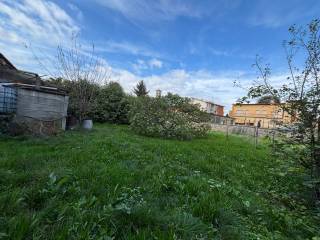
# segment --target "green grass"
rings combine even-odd
[[[0,138],[0,239],[233,239],[311,239],[319,234],[317,218],[314,208],[306,200],[309,193],[303,185],[304,174],[300,171],[285,172],[281,171],[286,160],[278,160],[271,156],[268,147],[260,145],[257,149],[245,138],[232,136],[227,139],[221,133],[211,133],[209,138],[183,142],[142,137],[134,134],[125,126],[99,125],[91,132],[69,132],[47,139],[19,138]]]

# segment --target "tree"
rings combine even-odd
[[[261,58],[257,57],[254,65],[257,69],[260,76],[258,82],[248,90],[248,95],[242,99],[253,98],[269,95],[282,100],[285,104],[281,104],[281,108],[297,120],[298,130],[292,133],[292,137],[285,142],[287,146],[296,146],[303,147],[303,155],[300,156],[299,161],[307,170],[310,174],[311,183],[313,187],[316,198],[320,200],[320,74],[320,19],[315,19],[308,24],[306,28],[298,27],[295,25],[289,28],[291,39],[283,44],[285,50],[289,73],[287,78],[287,82],[279,86],[275,86],[270,83],[271,70],[270,66],[263,64]],[[295,65],[295,61],[300,62],[300,69]]]
[[[136,88],[134,88],[134,93],[135,93],[137,97],[146,96],[148,95],[149,91],[147,91],[146,85],[145,85],[143,80],[141,80],[136,86]]]
[[[257,101],[257,103],[262,104],[271,104],[273,103],[280,104],[280,99],[276,96],[268,95],[267,95],[260,97]]]
[[[80,122],[84,119],[90,117],[89,115],[95,106],[95,96],[100,85],[109,79],[108,73],[109,69],[105,65],[103,60],[96,55],[94,44],[91,48],[87,46],[83,47],[77,40],[77,36],[73,36],[71,43],[66,47],[59,45],[57,49],[57,56],[53,58],[49,56],[44,56],[40,59],[35,52],[31,50],[35,58],[43,69],[45,71],[51,76],[51,83],[57,84],[59,86],[63,86],[68,91],[70,99],[70,107],[69,111],[77,117],[79,118]]]
[[[65,49],[61,46],[58,47],[58,64],[57,64],[60,75],[63,78],[70,81],[71,89],[71,95],[74,101],[73,101],[75,109],[77,109],[77,115],[80,121],[90,116],[87,115],[91,112],[94,105],[96,89],[95,85],[99,85],[100,84],[107,79],[107,71],[104,66],[103,62],[95,53],[94,44],[90,52],[85,51],[79,43],[75,37],[73,43],[70,48]]]

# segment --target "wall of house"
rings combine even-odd
[[[33,123],[34,124],[38,123],[43,126],[65,130],[67,112],[68,104],[68,96],[58,95],[50,93],[42,92],[34,90],[18,88],[16,119],[16,121],[20,122],[24,122],[29,124]]]
[[[217,114],[215,115],[223,116],[224,114],[224,107],[210,102],[204,101],[200,99],[192,98],[191,101],[194,104],[198,104],[200,107],[200,109],[208,113]]]
[[[258,121],[261,120],[261,127],[266,128],[272,128],[276,127],[280,123],[291,123],[291,118],[288,113],[284,112],[279,105],[271,104],[234,104],[230,113],[230,117],[234,118],[236,124],[243,125],[248,125],[257,126]]]
[[[204,111],[208,112],[208,109],[207,102],[203,101],[199,99],[192,98],[191,101],[194,105],[195,104],[199,105],[201,110]]]
[[[216,108],[216,114],[220,116],[223,116],[224,114],[224,106],[216,105],[215,104]]]

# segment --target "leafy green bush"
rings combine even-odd
[[[110,82],[104,86],[99,89],[99,93],[96,97],[96,105],[94,109],[93,116],[94,121],[102,122],[117,123],[124,124],[128,124],[129,100],[119,83],[114,82]]]
[[[83,80],[76,82],[72,82],[58,78],[56,79],[52,79],[48,82],[53,85],[64,89],[68,92],[69,98],[68,114],[75,116],[79,119],[89,118],[95,121],[100,122],[118,123],[123,124],[128,124],[129,98],[125,93],[119,83],[115,82],[110,82],[102,86]],[[84,91],[79,91],[80,88]]]
[[[190,103],[190,99],[171,94],[170,93],[164,97],[157,98],[143,97],[136,98],[132,105],[130,112],[130,125],[132,130],[139,134],[149,136],[179,139],[191,139],[197,137],[202,137],[206,135],[209,129],[209,125],[207,123],[209,118],[208,114],[200,110],[198,106]]]

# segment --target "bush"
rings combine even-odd
[[[117,123],[124,124],[128,124],[129,100],[119,83],[111,82],[106,85],[100,88],[96,101],[96,106],[94,109],[93,118],[95,121],[102,122]]]
[[[68,114],[77,117],[79,120],[81,117],[93,119],[94,121],[101,122],[117,123],[124,124],[128,124],[129,101],[128,97],[123,90],[119,83],[111,82],[103,86],[98,85],[84,80],[76,82],[69,81],[59,78],[57,79],[52,79],[48,82],[56,86],[64,89],[68,92],[69,98]],[[79,95],[79,89],[83,89],[87,91],[83,95]],[[79,102],[83,102],[85,104],[79,104]]]
[[[207,123],[209,119],[208,114],[200,110],[198,106],[190,103],[190,99],[171,94],[170,93],[164,97],[157,98],[145,97],[137,97],[133,103],[130,112],[130,125],[132,130],[139,134],[149,136],[167,138],[187,140],[188,139],[192,139],[196,137],[202,137],[206,135],[209,129],[209,125]]]

